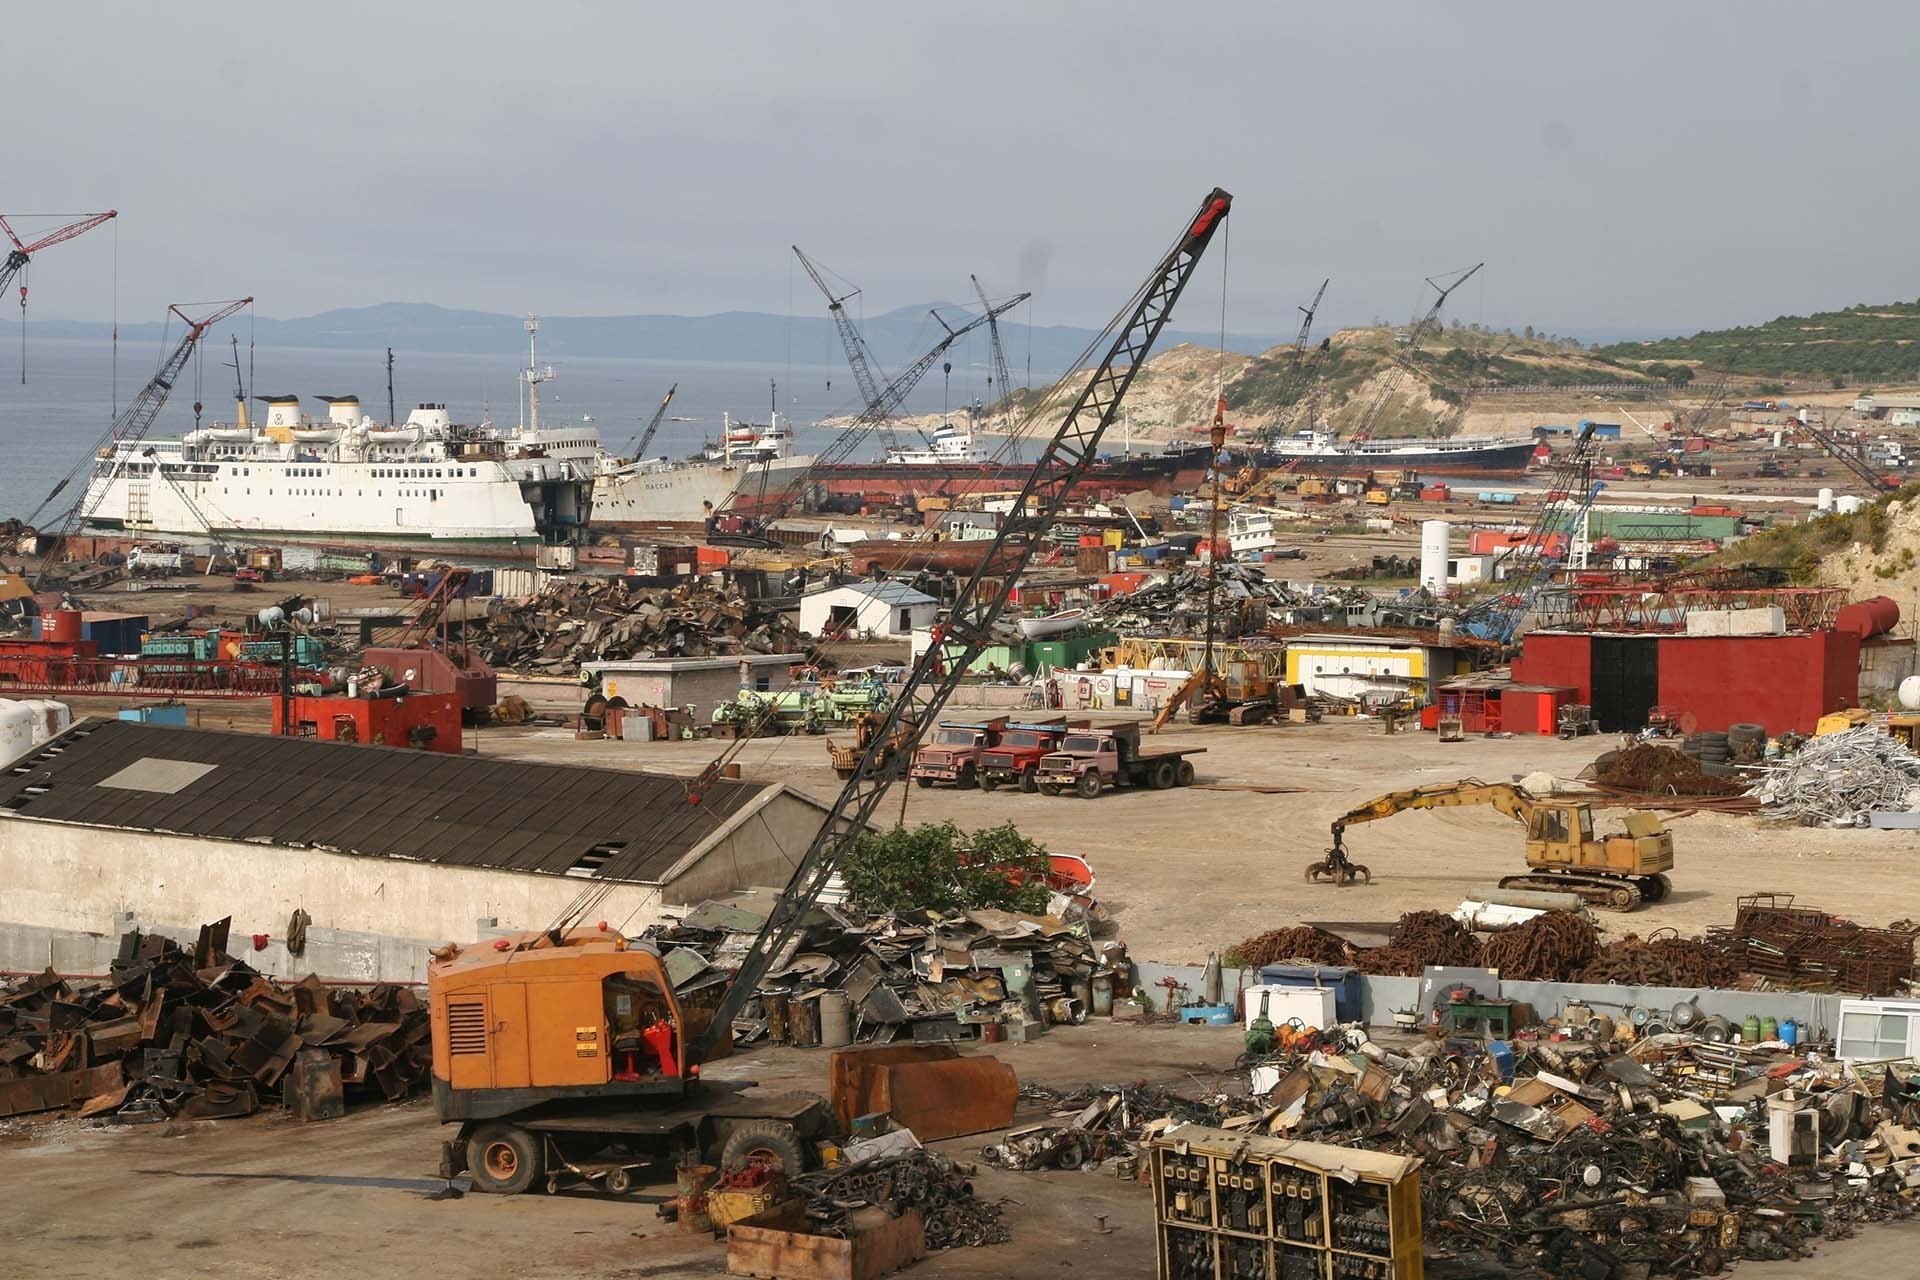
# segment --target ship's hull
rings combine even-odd
[[[1464,448],[1421,447],[1403,442],[1383,441],[1343,445],[1333,449],[1290,451],[1282,447],[1263,456],[1262,463],[1269,466],[1285,465],[1302,474],[1352,475],[1391,470],[1413,471],[1422,476],[1516,476],[1526,473],[1537,442],[1523,438]]]
[[[1022,488],[1032,471],[1032,463],[940,464],[905,464],[876,461],[832,464],[816,468],[809,478],[809,488],[817,494],[881,501],[1010,492]],[[1171,492],[1182,473],[1201,474],[1206,469],[1204,448],[1196,461],[1188,452],[1176,454],[1141,454],[1110,457],[1094,464],[1080,484],[1080,489],[1152,490],[1164,497]]]
[[[754,514],[763,495],[770,499],[780,493],[813,463],[811,457],[793,456],[762,464],[693,463],[670,467],[609,473],[595,477],[591,522],[595,530],[698,529],[716,513]]]

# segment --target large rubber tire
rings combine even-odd
[[[914,779],[918,786],[922,788],[932,788],[935,779],[923,776]]]
[[[783,1122],[768,1120],[754,1120],[735,1126],[723,1144],[720,1153],[720,1168],[726,1172],[737,1172],[752,1163],[765,1163],[793,1178],[806,1170],[805,1156],[799,1137],[791,1126]]]
[[[991,792],[997,789],[1000,784],[998,779],[990,776],[982,775],[978,777],[978,787],[985,792]]]
[[[957,785],[960,790],[974,789],[978,784],[977,769],[970,764],[962,767],[957,779]]]
[[[1019,788],[1023,793],[1031,794],[1040,789],[1035,770],[1030,767],[1020,775]]]
[[[1176,769],[1176,785],[1184,787],[1193,785],[1196,779],[1196,771],[1194,765],[1188,760],[1183,759],[1178,762]]]
[[[493,1194],[518,1194],[528,1190],[544,1177],[545,1145],[543,1140],[519,1127],[501,1122],[489,1122],[478,1127],[468,1139],[468,1169],[476,1191]]]
[[[1149,784],[1152,789],[1159,790],[1169,789],[1176,786],[1177,770],[1173,761],[1162,761],[1153,766],[1149,775]]]
[[[1045,782],[1037,782],[1037,788],[1044,796],[1055,797],[1061,794],[1062,787],[1058,784]]]
[[[1075,784],[1075,791],[1080,797],[1090,799],[1097,798],[1104,788],[1104,780],[1098,769],[1090,769],[1080,775]]]

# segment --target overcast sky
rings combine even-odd
[[[868,311],[966,294],[971,270],[993,290],[1036,289],[1036,322],[1099,323],[1123,300],[1211,185],[1235,192],[1230,243],[1216,246],[1176,323],[1199,329],[1218,322],[1220,259],[1228,261],[1228,325],[1236,331],[1283,331],[1324,274],[1334,278],[1325,313],[1340,324],[1406,316],[1423,302],[1421,277],[1487,261],[1450,314],[1502,326],[1685,328],[1920,294],[1914,239],[1920,11],[1908,0],[1861,3],[1358,4],[992,3],[422,3],[40,5],[14,23],[0,96],[8,123],[0,212],[116,209],[121,319],[153,319],[169,301],[255,294],[262,314],[285,316],[391,300],[553,314],[811,310],[818,300],[789,264],[794,241],[865,288]],[[105,319],[112,307],[113,232],[48,249],[33,270],[36,314]]]

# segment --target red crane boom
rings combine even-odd
[[[0,228],[12,246],[0,268],[0,293],[26,270],[33,254],[52,245],[74,238],[116,217],[118,211],[110,210],[103,213],[86,215],[51,231],[30,242],[23,241],[4,215],[0,215]],[[23,353],[24,349],[24,327],[29,289],[23,277],[18,287],[23,329]],[[25,383],[25,367],[22,359],[21,380]],[[24,216],[15,213],[15,219]]]

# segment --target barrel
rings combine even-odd
[[[55,610],[45,614],[42,620],[41,639],[65,643],[77,643],[83,638],[83,613],[78,610]]]
[[[819,999],[820,1046],[828,1049],[844,1047],[851,1043],[851,999],[844,991],[830,991],[822,994]]]
[[[1835,623],[1836,630],[1853,633],[1864,639],[1891,632],[1899,622],[1900,612],[1897,602],[1883,595],[1851,603],[1839,610]]]

